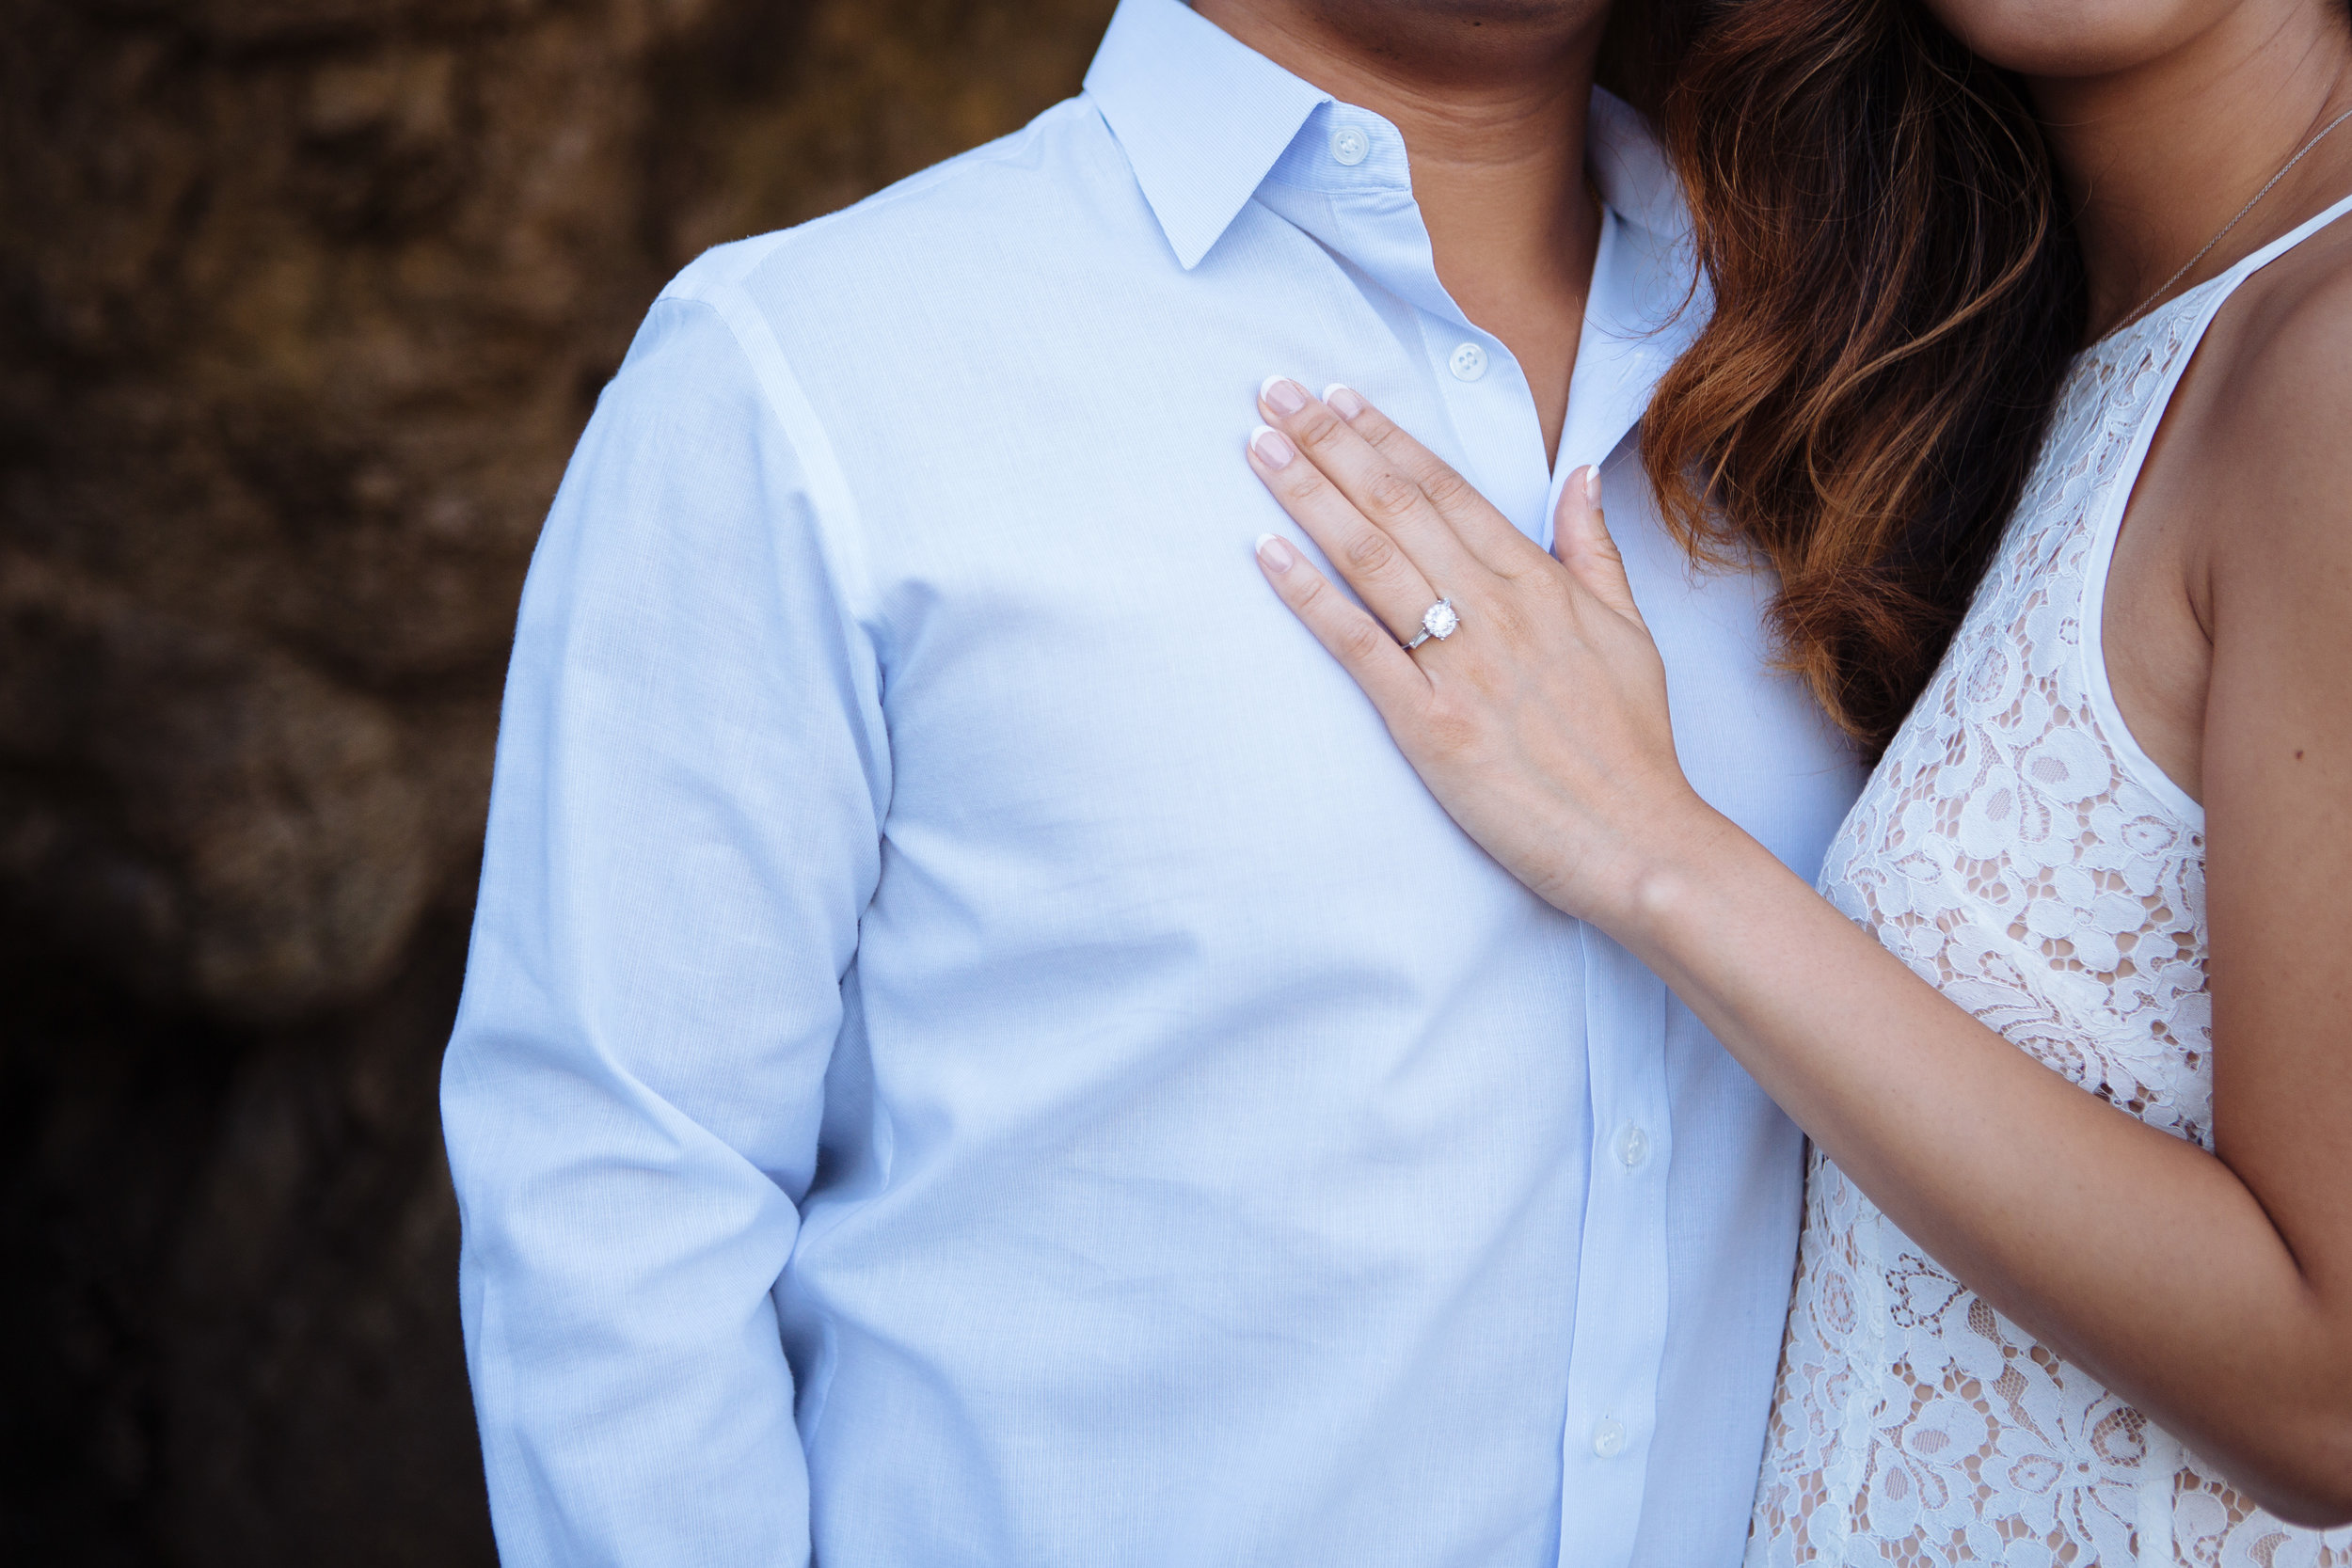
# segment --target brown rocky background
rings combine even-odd
[[[1076,86],[1111,0],[0,0],[0,1560],[12,1564],[466,1564],[492,1557],[454,1311],[455,1220],[437,1131],[434,1079],[459,983],[503,659],[527,555],[572,441],[660,281],[708,243],[802,220],[1015,125]]]

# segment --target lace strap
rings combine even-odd
[[[2348,195],[2286,233],[2269,243],[2234,264],[2225,276],[2233,276],[2241,281],[2340,217],[2352,211],[2352,195]]]

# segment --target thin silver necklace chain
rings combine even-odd
[[[2171,288],[2206,258],[2297,164],[2336,128],[2352,118],[2352,109],[2345,110],[2310,138],[2199,251],[2109,331],[2108,336],[2119,333],[2140,320]]]

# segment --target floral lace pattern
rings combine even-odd
[[[2009,534],[1935,677],[1886,752],[1827,856],[1821,891],[1930,983],[2056,1071],[2155,1127],[2210,1148],[2212,1101],[2201,815],[2100,718],[2082,616],[2139,452],[2221,291],[2246,275],[2234,269],[2088,352],[2074,366]],[[1798,1275],[1747,1559],[1749,1568],[1806,1564],[2186,1564],[2205,1568],[2348,1568],[2352,1530],[2313,1533],[2266,1516],[2122,1400],[2005,1318],[1942,1269],[1816,1151],[1810,1166]]]

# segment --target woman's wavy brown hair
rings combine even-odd
[[[1710,320],[1658,388],[1644,423],[1644,458],[1670,525],[1702,560],[1762,554],[1780,574],[1772,615],[1787,664],[1803,674],[1834,718],[1875,760],[1933,673],[2015,505],[2085,322],[2085,279],[2037,126],[2014,85],[1949,35],[1915,0],[1654,0],[1645,18],[1673,72],[1652,103],[1693,213],[1697,259],[1715,297]]]

